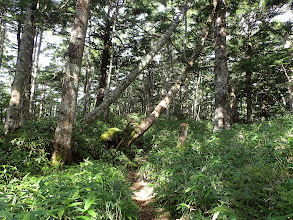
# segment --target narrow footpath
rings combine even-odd
[[[153,200],[154,196],[154,191],[153,187],[150,187],[148,183],[144,181],[140,180],[138,175],[135,171],[131,171],[130,173],[129,171],[128,179],[131,184],[130,190],[131,189],[133,193],[132,199],[134,200],[134,201],[141,209],[139,213],[139,219],[142,220],[169,220],[172,218],[170,218],[168,213],[163,211],[163,209],[155,209],[152,205]]]

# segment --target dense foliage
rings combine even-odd
[[[0,159],[1,163],[0,172],[0,219],[114,219],[118,218],[127,219],[137,218],[137,212],[138,208],[131,198],[131,193],[125,180],[127,176],[126,168],[130,163],[128,158],[123,153],[112,150],[106,150],[106,146],[97,141],[101,134],[109,128],[109,125],[99,122],[94,126],[83,133],[77,129],[75,135],[75,145],[73,154],[76,161],[84,161],[75,166],[65,167],[61,169],[51,166],[49,160],[53,142],[56,120],[50,119],[27,123],[15,133],[1,138]],[[115,119],[118,125],[122,126],[127,120],[119,120]],[[100,159],[95,162],[94,159]]]
[[[140,169],[145,178],[150,178],[156,187],[157,199],[158,204],[169,208],[176,217],[184,216],[188,219],[240,219],[285,219],[293,216],[293,179],[292,166],[293,162],[292,133],[292,116],[284,116],[265,121],[261,121],[252,125],[234,125],[231,130],[215,134],[211,133],[212,124],[200,122],[189,122],[190,127],[189,142],[184,149],[176,149],[176,139],[180,123],[160,121],[153,129],[152,149],[149,153],[147,161]]]
[[[56,121],[52,119],[39,122],[30,122],[13,134],[1,137],[0,204],[0,217],[4,219],[108,219],[136,219],[138,208],[131,199],[131,193],[126,182],[127,168],[140,165],[140,172],[142,177],[152,182],[156,190],[156,205],[169,210],[174,218],[201,219],[210,219],[217,216],[217,219],[285,219],[293,215],[293,176],[292,169],[293,159],[292,116],[283,116],[261,121],[251,125],[238,124],[233,126],[230,130],[215,134],[212,133],[212,123],[179,120],[171,121],[161,120],[149,130],[139,143],[139,149],[135,145],[126,155],[122,152],[111,149],[111,145],[99,141],[101,135],[113,127],[122,129],[128,123],[126,118],[111,117],[112,125],[99,121],[93,126],[84,130],[77,126],[74,136],[74,157],[78,164],[60,169],[51,166],[48,159],[52,149],[53,135]],[[189,123],[188,144],[178,150],[176,145],[181,122]],[[132,115],[132,120],[140,120],[139,116]]]

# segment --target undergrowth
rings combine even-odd
[[[137,217],[136,212],[138,208],[131,198],[131,193],[128,187],[125,183],[125,178],[119,170],[104,163],[87,161],[75,166],[68,167],[61,171],[56,171],[44,176],[38,176],[26,175],[21,180],[17,179],[10,180],[8,184],[1,184],[0,203],[0,217],[5,219],[90,219],[134,219]]]
[[[51,219],[137,219],[138,206],[131,199],[131,192],[126,181],[127,173],[126,167],[133,166],[127,155],[120,151],[110,150],[108,145],[99,142],[100,135],[109,128],[114,126],[123,127],[127,123],[126,119],[113,118],[112,123],[108,124],[99,120],[91,127],[82,128],[77,122],[76,124],[73,139],[72,154],[76,165],[72,166],[67,166],[57,169],[50,166],[50,160],[54,138],[54,133],[56,126],[56,119],[48,119],[37,121],[31,121],[26,123],[16,131],[5,136],[0,133],[0,219],[29,219],[27,220]]]
[[[190,219],[289,219],[293,216],[293,116],[285,116],[249,125],[235,125],[228,131],[212,134],[212,123],[186,121],[189,125],[188,144],[182,149],[175,148],[181,121],[172,122],[160,121],[153,127],[148,136],[152,149],[148,154],[147,161],[142,165],[140,172],[155,184],[157,204],[170,210],[175,218]]]
[[[268,121],[261,121],[251,125],[233,125],[230,130],[212,134],[212,124],[208,122],[202,122],[175,120],[171,121],[160,120],[129,150],[127,155],[119,150],[114,150],[110,143],[103,143],[99,141],[101,135],[111,128],[122,129],[129,123],[135,123],[141,120],[140,116],[132,115],[131,119],[115,117],[110,118],[111,125],[99,120],[92,126],[83,128],[77,121],[73,137],[72,154],[76,164],[58,169],[51,167],[50,160],[56,123],[56,119],[50,119],[28,122],[15,132],[5,136],[0,133],[0,219],[137,219],[138,206],[131,201],[131,193],[125,180],[128,168],[141,165],[140,172],[144,178],[152,181],[156,191],[156,205],[168,209],[176,219],[270,219],[279,220],[292,219],[293,213],[293,116],[276,117]],[[181,123],[189,123],[188,143],[179,149],[176,146]]]

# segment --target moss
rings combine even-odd
[[[108,129],[105,133],[104,133],[100,136],[99,141],[100,142],[105,143],[110,141],[114,141],[118,139],[121,134],[124,132],[116,127]]]
[[[60,155],[57,153],[56,153],[54,158],[52,158],[52,164],[55,168],[56,167],[60,166],[62,159],[61,155]]]

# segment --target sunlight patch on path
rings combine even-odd
[[[130,189],[132,190],[133,194],[132,198],[135,202],[141,209],[139,213],[139,219],[142,220],[169,220],[168,214],[162,211],[162,209],[154,209],[151,203],[153,202],[154,194],[154,188],[150,186],[148,182],[142,181],[138,181],[137,173],[135,172],[130,172],[128,177],[128,181],[132,183]]]

